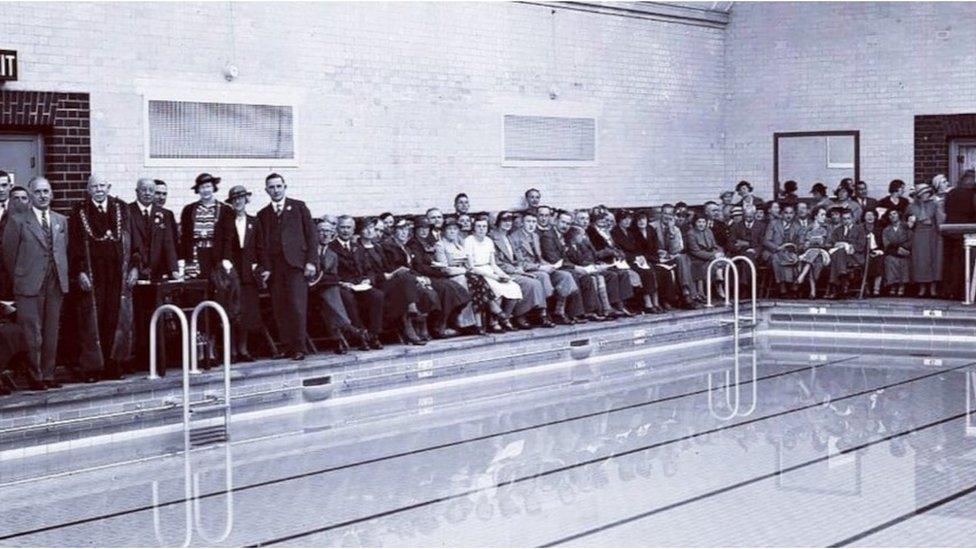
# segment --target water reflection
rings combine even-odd
[[[210,546],[225,542],[233,530],[234,522],[234,501],[233,462],[231,444],[227,442],[223,444],[223,466],[224,490],[221,496],[224,502],[224,529],[215,536],[204,527],[201,510],[201,494],[200,481],[201,471],[194,471],[194,450],[183,451],[183,476],[184,492],[182,501],[184,512],[184,534],[182,542],[178,547],[190,547],[195,532]],[[160,547],[176,546],[166,541],[161,525],[159,491],[159,481],[152,480],[152,517],[155,536]],[[205,455],[206,449],[198,452]]]

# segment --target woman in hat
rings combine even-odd
[[[203,172],[196,178],[193,189],[200,199],[185,206],[182,210],[180,218],[181,237],[180,241],[181,245],[180,256],[189,268],[190,273],[195,273],[197,277],[208,279],[220,259],[215,240],[216,226],[222,217],[234,217],[234,211],[230,206],[217,200],[216,195],[221,178]]]
[[[890,181],[888,189],[889,195],[879,200],[876,206],[879,212],[879,215],[884,216],[881,223],[885,226],[887,218],[886,212],[893,209],[898,210],[903,224],[907,218],[906,213],[908,206],[909,200],[903,196],[905,187],[905,183],[898,179]]]
[[[735,190],[739,197],[736,204],[743,207],[750,206],[754,207],[759,204],[763,203],[763,200],[753,194],[753,186],[747,181],[743,180],[736,185]]]
[[[777,199],[779,202],[788,203],[795,205],[800,201],[797,194],[798,186],[797,182],[793,180],[789,180],[784,183],[783,190],[779,195]]]
[[[655,270],[652,262],[656,260],[657,256],[656,249],[650,258],[646,257],[642,244],[646,244],[646,239],[637,239],[631,229],[634,225],[634,215],[631,211],[624,209],[618,212],[615,217],[616,223],[610,231],[611,237],[615,246],[625,254],[625,258],[633,271],[640,278],[641,292],[645,312],[655,314],[664,313],[660,305]]]
[[[708,218],[702,214],[697,214],[694,219],[692,227],[688,232],[687,239],[688,252],[691,257],[692,272],[699,296],[704,296],[706,292],[707,276],[706,268],[713,259],[724,257],[724,253],[717,243],[712,230],[708,228]],[[722,281],[724,269],[720,268],[715,268],[715,281]],[[724,298],[724,288],[721,284],[716,287],[720,297]]]
[[[406,246],[414,256],[412,268],[419,274],[427,278],[438,296],[442,313],[431,319],[431,332],[435,339],[456,335],[457,331],[472,327],[475,323],[474,315],[470,305],[471,297],[465,285],[453,279],[446,269],[447,263],[437,263],[436,250],[439,240],[431,241],[431,224],[425,216],[417,216],[413,236]]]
[[[260,232],[258,218],[247,213],[246,209],[253,194],[239,184],[229,190],[227,201],[233,207],[233,215],[226,215],[220,218],[215,229],[217,250],[223,268],[226,273],[236,276],[240,289],[237,311],[232,326],[234,362],[250,362],[254,360],[248,352],[248,340],[251,335],[263,333],[264,329],[261,318],[260,310],[258,277],[254,273],[254,267],[257,263],[257,236]]]
[[[939,226],[941,222],[938,203],[933,200],[935,192],[931,185],[923,183],[916,187],[915,194],[915,201],[908,206],[907,211],[908,216],[914,216],[915,220],[911,250],[912,281],[918,284],[918,297],[936,296],[938,283],[942,276],[942,258],[940,244]]]
[[[383,291],[384,312],[387,321],[398,324],[400,334],[409,344],[423,345],[427,342],[417,330],[421,323],[426,323],[426,313],[437,307],[436,296],[432,289],[422,287],[408,265],[409,261],[402,261],[391,253],[387,254],[378,240],[377,223],[376,218],[365,218],[359,222],[357,229],[359,244],[355,251],[355,259],[374,287]],[[406,220],[402,219],[397,222],[393,235],[405,244],[409,237],[409,229]]]
[[[490,310],[490,303],[493,299],[491,290],[484,278],[471,273],[467,265],[467,254],[464,247],[464,239],[468,236],[461,232],[460,226],[455,217],[449,216],[445,220],[442,230],[442,238],[434,245],[434,265],[441,269],[449,278],[453,282],[464,288],[469,295],[470,301],[457,316],[457,325],[464,330],[473,330],[479,333],[484,333],[485,328],[479,324],[479,316],[476,310]]]
[[[890,296],[903,296],[905,291],[905,285],[910,282],[911,263],[910,258],[912,253],[913,233],[901,219],[901,213],[896,209],[887,210],[888,224],[882,232],[882,244],[884,252],[884,281]]]

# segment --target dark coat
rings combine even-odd
[[[304,202],[285,198],[280,220],[271,203],[257,213],[260,230],[258,241],[258,260],[263,269],[270,270],[273,257],[279,254],[283,255],[288,265],[297,269],[304,269],[306,264],[315,264],[317,253],[317,233],[309,211]]]
[[[139,267],[140,278],[149,279],[158,279],[177,270],[178,253],[166,213],[172,217],[172,213],[156,205],[151,205],[148,223],[144,221],[141,207],[137,201],[128,205],[132,231],[133,264]]]
[[[248,215],[245,231],[245,238],[244,247],[241,246],[236,226],[236,214],[228,216],[222,216],[218,222],[215,232],[216,243],[221,259],[230,261],[239,276],[241,284],[248,285],[257,285],[257,278],[254,273],[254,265],[259,263],[257,243],[258,237],[261,232],[260,222],[257,217]]]
[[[199,201],[195,201],[183,207],[181,212],[180,221],[180,225],[179,252],[180,258],[188,263],[193,260],[194,244],[193,231],[194,227],[193,218],[193,213]],[[215,241],[217,237],[216,232],[216,226],[223,217],[231,217],[235,214],[233,208],[225,203],[217,201],[216,219],[215,226]]]
[[[360,247],[358,244],[350,242],[350,250],[346,250],[341,243],[339,239],[335,239],[327,247],[337,256],[337,267],[336,271],[338,276],[341,281],[354,284],[358,284],[369,278],[367,271],[363,269],[360,261],[357,261],[357,251]]]

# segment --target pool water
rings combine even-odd
[[[885,364],[854,354],[811,355],[744,350],[739,364],[739,386],[724,387],[734,363],[730,355],[697,358],[692,366],[660,372],[642,370],[516,394],[441,406],[421,398],[411,413],[337,427],[327,403],[298,412],[300,417],[269,419],[303,427],[284,434],[246,440],[248,426],[232,424],[232,444],[54,477],[0,485],[0,546],[609,546],[976,546],[976,362],[963,358],[893,358]]]

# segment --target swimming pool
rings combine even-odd
[[[264,437],[234,436],[234,444],[43,479],[0,486],[0,544],[7,546],[178,546],[186,542],[195,546],[553,546],[964,545],[976,545],[976,419],[967,416],[976,382],[976,362],[966,357],[929,355],[879,358],[859,353],[774,351],[768,341],[743,349],[738,392],[722,388],[732,363],[730,352],[685,359],[680,367],[657,367],[633,352],[552,387],[492,397],[439,401],[436,394],[404,396],[397,413],[364,421],[340,422],[327,402],[263,421]],[[755,380],[750,366],[754,350],[757,364]]]

